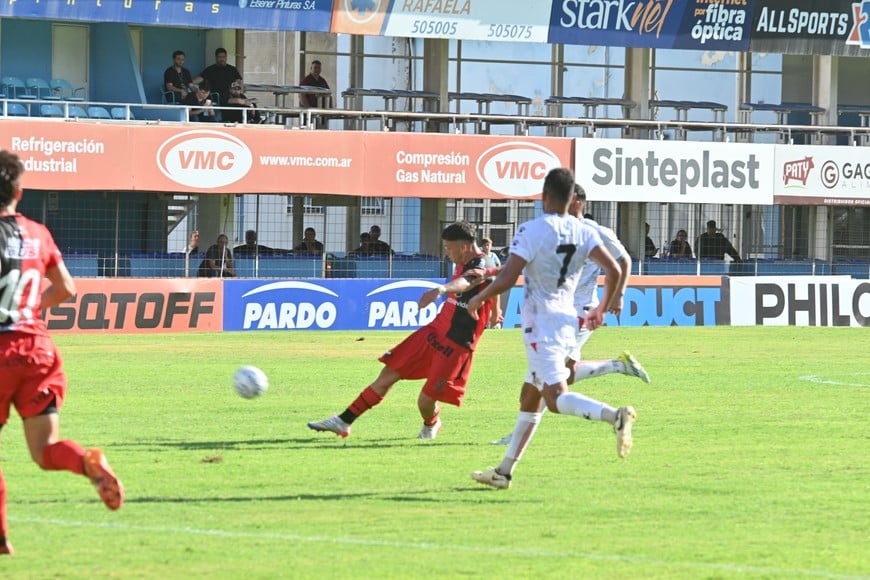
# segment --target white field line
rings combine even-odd
[[[458,552],[535,557],[596,560],[655,566],[692,568],[698,570],[732,572],[768,576],[775,575],[789,577],[797,576],[849,580],[867,580],[866,576],[841,574],[828,571],[741,565],[737,564],[664,560],[652,558],[571,551],[554,551],[500,547],[473,546],[418,542],[399,542],[365,538],[350,538],[271,533],[245,532],[185,527],[146,526],[111,523],[23,517],[9,517],[9,521],[56,526],[84,528],[99,528],[113,530],[154,534],[182,534],[213,537],[263,539],[290,542],[307,542],[323,544],[356,545],[417,550],[431,550],[445,553]]]
[[[825,378],[819,375],[807,375],[798,377],[798,380],[812,382],[818,384],[822,384],[842,386],[870,387],[870,372],[860,372],[856,373],[841,375],[847,377],[853,376],[856,377],[867,377],[867,379],[862,382],[848,382],[841,380],[836,380]]]

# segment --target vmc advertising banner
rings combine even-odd
[[[0,143],[20,156],[28,172],[27,187],[46,190],[113,190],[212,193],[286,193],[290,183],[295,193],[393,197],[493,199],[538,197],[544,177],[551,168],[571,165],[572,138],[403,133],[399,132],[313,131],[274,130],[265,128],[168,126],[14,121],[0,122]]]

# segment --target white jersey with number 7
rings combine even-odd
[[[572,343],[577,323],[577,314],[574,305],[574,293],[577,286],[582,266],[593,249],[603,243],[595,230],[569,214],[545,214],[540,217],[522,224],[513,239],[510,252],[527,261],[524,270],[524,300],[522,310],[524,338],[527,343],[556,341]]]

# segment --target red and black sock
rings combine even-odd
[[[346,410],[338,417],[347,424],[351,424],[354,420],[373,407],[379,404],[384,398],[376,392],[369,386],[360,393],[360,394]]]

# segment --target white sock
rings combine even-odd
[[[497,469],[499,473],[507,475],[512,473],[516,464],[520,459],[531,440],[541,420],[542,413],[521,412],[519,412],[516,424],[512,434],[511,441],[501,463]]]
[[[624,365],[620,362],[616,360],[610,360],[606,361],[580,361],[575,364],[575,381],[582,380],[593,377],[614,373],[621,373],[625,371]]]
[[[603,413],[614,410],[606,404],[584,396],[578,393],[570,392],[560,395],[556,400],[556,405],[559,413],[574,415],[585,419],[601,421]]]

